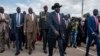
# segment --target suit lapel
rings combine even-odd
[[[59,24],[58,19],[57,21],[57,16],[55,12],[52,13],[54,14],[53,18],[56,23]]]
[[[32,21],[32,16],[31,18],[30,14],[28,14],[28,18],[30,18],[28,20]]]
[[[0,15],[0,20],[1,18],[1,13]]]
[[[32,17],[29,13],[29,17],[32,22]]]
[[[62,24],[62,15],[60,13],[60,24]]]
[[[93,19],[95,26],[96,24],[96,22],[94,17],[93,15]]]
[[[94,17],[95,16],[92,16],[92,22],[93,20],[92,24],[93,22],[95,27],[96,27],[96,23]]]
[[[15,13],[14,17],[15,15],[15,21],[14,19],[15,23],[17,18],[17,13]]]
[[[20,25],[22,22],[22,13],[20,13]]]
[[[54,15],[53,18],[54,16],[54,20],[58,25],[59,23],[59,21],[58,21],[56,13],[54,11]],[[62,22],[62,18],[61,14],[59,14],[60,16],[60,25]]]

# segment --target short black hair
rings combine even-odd
[[[4,8],[0,6],[0,10],[4,10]]]

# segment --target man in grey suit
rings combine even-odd
[[[47,20],[48,18],[48,14],[49,14],[47,5],[44,6],[44,11],[40,12],[40,17],[39,24],[42,35],[43,41],[43,49],[44,53],[47,53],[46,47],[47,43],[47,38],[48,26]]]

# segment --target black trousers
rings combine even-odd
[[[42,32],[43,44],[43,50],[46,50],[47,44],[47,37],[48,29],[43,29]]]
[[[18,52],[22,49],[22,45],[23,35],[22,36],[23,32],[22,27],[16,27],[15,37],[16,39],[16,52]]]
[[[60,56],[64,56],[64,51],[65,47],[64,46],[65,42],[64,39],[63,39],[59,37],[57,38],[59,39],[53,38],[49,38],[48,36],[48,46],[49,52],[49,56],[53,56],[53,48],[55,47],[55,43],[57,39],[59,50]]]

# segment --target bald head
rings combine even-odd
[[[16,9],[17,13],[20,13],[21,11],[20,7],[17,7]]]
[[[94,9],[93,11],[93,15],[96,16],[98,15],[98,9]]]
[[[46,5],[43,7],[45,12],[49,11],[48,10],[48,6]]]
[[[29,14],[32,14],[33,12],[32,8],[29,8],[28,10]]]

